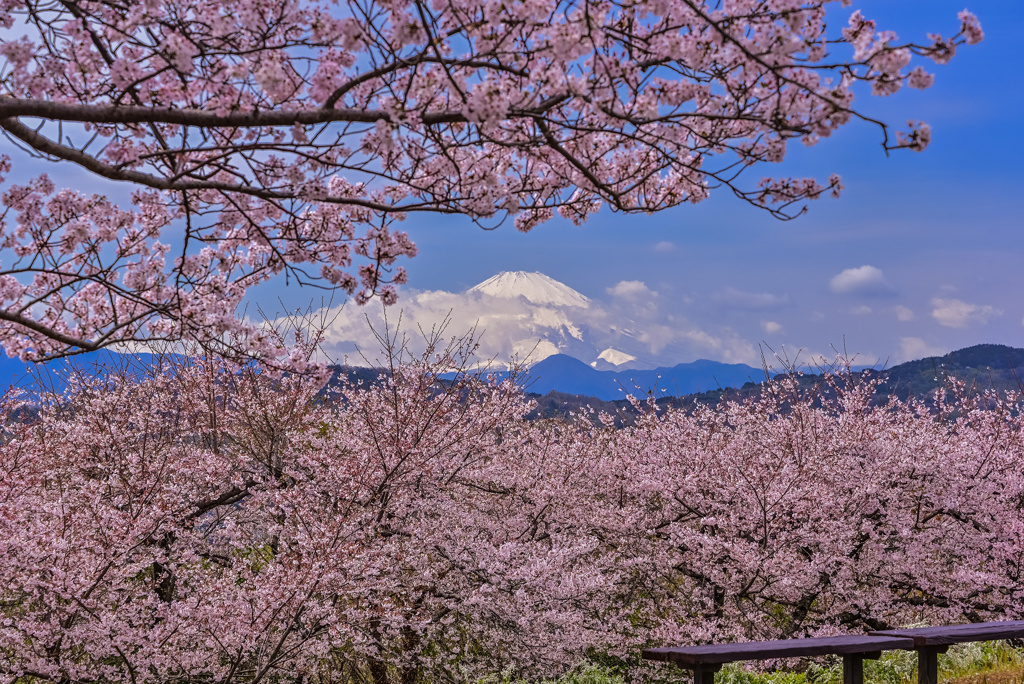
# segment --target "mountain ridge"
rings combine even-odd
[[[741,398],[758,393],[766,375],[765,370],[742,364],[728,364],[706,359],[648,370],[601,371],[571,356],[556,353],[527,370],[524,390],[535,397],[559,396],[559,400],[546,402],[549,413],[559,406],[612,405],[625,404],[625,394],[669,398],[683,402],[716,403],[724,398]],[[954,351],[942,356],[927,357],[898,364],[887,369],[866,369],[881,376],[878,396],[905,399],[911,396],[926,399],[952,377],[977,391],[992,390],[1001,392],[1024,389],[1024,348],[985,343]],[[146,368],[156,362],[156,356],[120,354],[107,350],[92,358],[63,359],[59,364],[33,368],[34,372],[51,391],[63,391],[67,386],[60,375],[76,368],[91,374],[100,372],[103,365],[128,371],[137,376],[144,374]],[[3,357],[0,361],[0,385],[27,387],[35,384],[24,361]],[[381,369],[335,366],[335,381],[340,375],[372,382],[381,378]],[[809,373],[795,377],[804,385],[816,382],[820,375]]]
[[[1011,391],[1024,393],[1024,349],[997,344],[980,344],[953,351],[941,356],[926,357],[898,364],[890,368],[853,370],[854,378],[863,377],[865,372],[881,376],[874,403],[883,404],[893,396],[904,401],[912,397],[931,405],[935,391],[952,379],[962,382],[969,393],[992,391],[1000,393]],[[633,404],[625,399],[606,400],[590,396],[572,395],[553,390],[545,394],[530,394],[536,405],[529,417],[533,419],[564,417],[602,412],[614,416],[614,424],[620,427],[633,421],[640,412]],[[669,407],[691,410],[698,405],[713,407],[723,401],[740,401],[759,396],[763,388],[762,382],[747,382],[739,387],[724,388],[684,395],[670,395],[654,396],[655,404],[659,410]],[[793,377],[804,390],[820,385],[822,375],[793,373]]]
[[[703,359],[655,369],[599,370],[571,356],[557,353],[542,360],[527,370],[526,390],[543,395],[550,391],[591,396],[605,400],[615,400],[627,395],[668,394],[682,395],[729,387],[738,387],[759,377],[764,378],[764,370],[743,364],[730,364]]]

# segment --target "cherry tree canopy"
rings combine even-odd
[[[529,421],[523,417],[534,407],[512,380],[482,379],[465,373],[473,348],[438,346],[415,358],[389,353],[390,368],[374,383],[341,382],[334,402],[317,395],[324,378],[197,359],[159,369],[139,383],[117,377],[76,382],[70,394],[45,397],[30,417],[8,394],[0,408],[0,673],[9,684],[179,684],[198,681],[213,684],[457,684],[494,680],[502,670],[531,681],[554,678],[591,656],[629,658],[646,646],[853,633],[925,620],[935,623],[1022,618],[1024,506],[1024,406],[1021,395],[973,394],[955,383],[931,402],[878,400],[878,379],[844,374],[804,390],[794,376],[776,378],[748,401],[656,411],[654,401],[634,425],[618,430],[607,413],[592,421]]]
[[[579,223],[604,204],[621,212],[650,212],[705,199],[713,188],[723,188],[786,219],[800,212],[804,201],[841,191],[839,177],[749,179],[748,167],[782,160],[791,139],[811,144],[857,117],[876,124],[885,149],[927,147],[931,131],[920,122],[899,133],[855,110],[853,93],[862,82],[877,96],[932,85],[932,76],[913,62],[916,55],[944,64],[960,45],[983,39],[976,17],[964,10],[950,37],[931,35],[923,44],[903,43],[857,11],[848,16],[831,0],[430,0],[144,0],[3,0],[0,4],[0,123],[10,153],[0,160],[3,176],[36,174],[43,160],[68,163],[134,188],[132,207],[54,184],[46,175],[5,186],[0,234],[0,341],[8,353],[35,360],[91,350],[120,341],[189,338],[235,346],[235,351],[274,355],[276,343],[236,317],[246,289],[275,276],[392,303],[405,274],[396,261],[416,254],[415,245],[393,224],[413,212],[440,212],[495,222],[509,216],[524,231],[559,214]]]

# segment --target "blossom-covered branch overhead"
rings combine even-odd
[[[749,179],[748,168],[782,160],[794,139],[811,145],[856,118],[878,126],[883,147],[923,150],[931,130],[921,122],[897,133],[853,107],[858,83],[886,96],[905,86],[927,89],[934,79],[914,57],[946,63],[960,46],[983,39],[977,18],[964,10],[951,36],[905,43],[858,12],[847,15],[838,2],[667,0],[622,1],[588,0],[347,0],[170,0],[147,2],[33,0],[0,3],[0,128],[9,142],[2,173],[42,168],[25,155],[86,169],[97,177],[136,188],[130,209],[40,178],[5,187],[0,290],[0,341],[9,353],[43,359],[135,339],[247,339],[235,351],[274,355],[274,343],[235,316],[247,289],[276,276],[392,303],[406,274],[397,261],[417,254],[413,241],[393,224],[413,212],[458,214],[489,222],[511,216],[523,232],[559,214],[580,223],[604,205],[621,212],[650,212],[701,201],[718,187],[786,219],[802,212],[805,201],[841,191],[840,177]]]

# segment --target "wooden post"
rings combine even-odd
[[[721,664],[710,664],[706,665],[697,665],[693,667],[694,679],[694,684],[714,684],[714,673],[720,670],[722,666]]]
[[[863,684],[863,658],[861,654],[847,654],[843,656],[843,684]]]
[[[843,657],[843,684],[863,684],[863,660],[874,660],[880,658],[882,652],[870,652],[851,654],[845,654]]]
[[[944,653],[948,650],[948,646],[945,645],[941,646],[924,646],[918,649],[919,660],[918,669],[918,684],[938,684],[937,659],[938,654]]]

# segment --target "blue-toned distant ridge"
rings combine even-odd
[[[759,382],[764,380],[764,371],[742,364],[729,364],[706,360],[700,360],[671,367],[646,370],[597,370],[570,356],[558,354],[546,358],[530,368],[526,376],[526,391],[542,394],[552,391],[591,396],[606,400],[622,399],[629,393],[644,397],[649,391],[657,396],[686,394],[729,387],[739,387],[750,381]],[[67,376],[73,372],[83,372],[89,375],[97,375],[111,369],[127,370],[129,375],[139,376],[156,361],[156,356],[148,354],[132,355],[103,350],[99,352],[61,359],[44,364],[30,364],[3,356],[0,360],[0,392],[11,386],[34,390],[39,378],[46,389],[61,392],[67,387]]]
[[[563,354],[556,354],[548,357],[531,367],[527,375],[526,390],[543,395],[551,391],[590,396],[605,400],[623,399],[627,394],[643,397],[652,392],[655,396],[682,395],[729,387],[739,387],[748,382],[762,382],[765,378],[764,370],[743,364],[729,364],[703,359],[688,363],[648,370],[597,370],[574,358]]]
[[[739,388],[748,382],[761,383],[765,378],[764,370],[746,365],[702,360],[649,370],[598,370],[570,356],[560,354],[548,357],[530,368],[524,378],[527,391],[542,395],[552,392],[593,397],[607,401],[622,399],[628,394],[644,398],[649,392],[657,396],[678,396],[726,388]],[[880,372],[886,379],[881,389],[903,398],[910,396],[928,396],[950,376],[979,388],[1024,391],[1024,349],[992,344],[982,344],[952,352],[942,357],[931,357],[903,363]],[[12,385],[32,391],[38,387],[33,374],[39,378],[46,389],[61,392],[67,387],[66,378],[74,371],[96,376],[111,369],[137,378],[151,371],[162,357],[150,354],[120,354],[107,350],[42,364],[33,364],[34,372],[29,373],[29,364],[0,355],[0,394]],[[383,372],[364,368],[338,367],[336,372],[371,381]],[[170,355],[176,361],[181,357]]]

